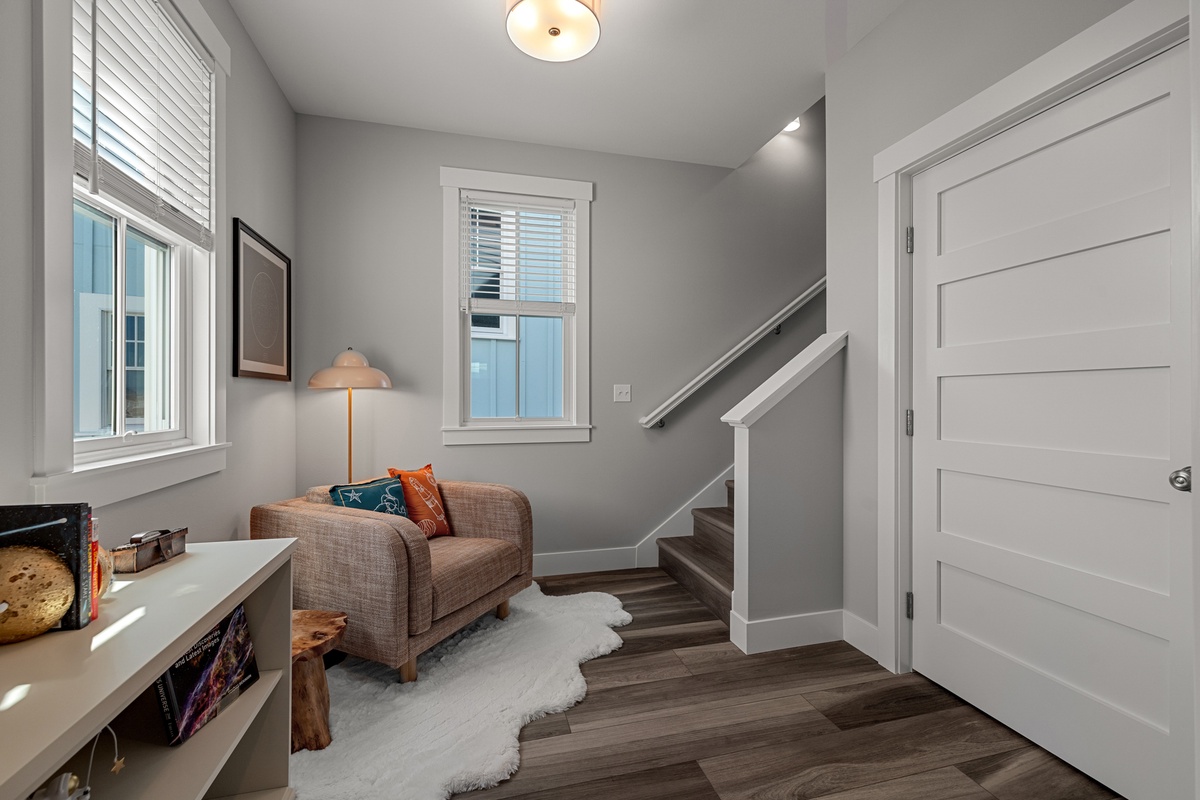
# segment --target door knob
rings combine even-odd
[[[1187,466],[1179,470],[1172,472],[1169,477],[1169,482],[1172,487],[1178,491],[1191,492],[1191,467]]]

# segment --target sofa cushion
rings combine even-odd
[[[515,544],[499,539],[451,537],[436,537],[429,541],[432,587],[432,617],[435,621],[478,599],[521,573],[521,551]]]
[[[388,477],[360,483],[330,486],[328,492],[334,505],[408,517],[402,485],[398,479]]]

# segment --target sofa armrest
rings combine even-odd
[[[296,538],[300,541],[292,561],[295,607],[342,611],[350,616],[343,649],[366,658],[397,666],[407,660],[407,637],[428,629],[432,621],[432,592],[428,543],[419,530],[406,518],[366,511],[314,504],[301,499],[257,506],[251,511],[251,538]]]
[[[499,484],[461,481],[437,481],[452,531],[455,536],[482,538],[496,538],[509,541],[518,546],[522,554],[522,573],[532,574],[533,543],[532,538],[533,527],[530,503],[524,493],[511,487]]]

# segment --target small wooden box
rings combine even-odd
[[[175,556],[186,552],[187,527],[170,530],[148,531],[132,536],[130,544],[115,547],[111,551],[115,573],[135,573],[169,560]]]

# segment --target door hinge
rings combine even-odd
[[[914,253],[914,228],[910,225],[906,230],[906,253],[910,254]]]
[[[914,596],[912,592],[908,592],[906,595],[906,618],[910,620],[914,619]]]
[[[912,409],[907,409],[905,417],[905,427],[906,435],[910,437],[914,436],[914,413]]]

